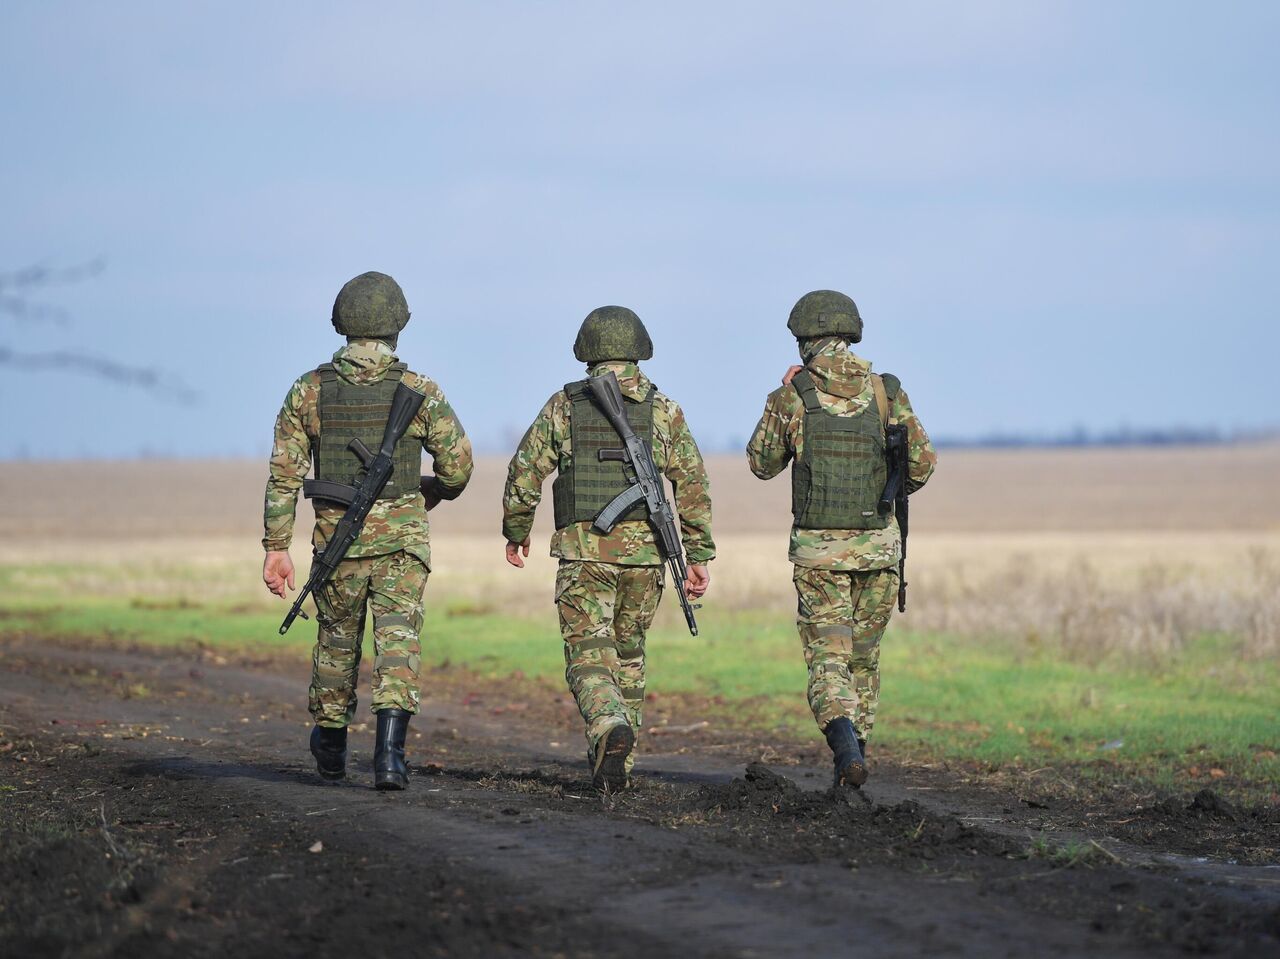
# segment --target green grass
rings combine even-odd
[[[1064,661],[1047,652],[1008,642],[919,635],[892,627],[882,646],[883,687],[876,740],[938,757],[977,760],[995,767],[1086,763],[1100,771],[1135,772],[1164,785],[1184,778],[1189,768],[1208,778],[1214,768],[1273,792],[1280,784],[1280,762],[1276,757],[1280,710],[1280,670],[1275,662],[1242,662],[1232,641],[1208,636],[1187,649],[1174,666],[1155,672],[1123,661],[1091,666]],[[702,636],[690,637],[669,609],[649,636],[649,690],[658,694],[687,693],[719,698],[709,706],[722,716],[739,712],[744,721],[806,736],[815,735],[804,699],[805,671],[795,628],[786,613],[730,613],[712,607],[701,612]],[[204,643],[238,649],[308,652],[315,626],[300,619],[286,638],[275,632],[286,607],[196,605],[189,602],[102,596],[73,599],[40,589],[35,595],[11,588],[11,571],[0,570],[0,634],[70,635],[165,644]],[[424,661],[465,666],[481,675],[556,678],[563,673],[563,657],[553,609],[536,618],[509,618],[463,602],[430,596],[424,635]]]

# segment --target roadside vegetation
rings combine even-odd
[[[1057,643],[1034,643],[1012,635],[907,631],[899,620],[883,643],[883,691],[874,745],[917,762],[956,761],[989,773],[1071,770],[1084,778],[1134,777],[1166,790],[1205,786],[1274,802],[1280,787],[1276,716],[1280,716],[1280,672],[1275,659],[1255,656],[1247,638],[1205,632],[1181,641],[1176,655],[1146,661],[1122,649],[1085,657]],[[141,582],[117,569],[0,567],[0,635],[63,636],[128,643],[213,647],[231,654],[278,655],[306,660],[315,626],[299,620],[286,638],[276,634],[284,603],[197,602],[190,591],[117,587]],[[674,610],[665,610],[649,639],[651,696],[683,698],[700,719],[751,727],[801,741],[812,738],[812,722],[804,702],[804,670],[792,621],[775,608],[733,611],[714,604],[701,612],[702,636],[690,638]],[[429,594],[423,656],[427,666],[462,668],[481,678],[523,679],[557,689],[564,665],[553,609],[510,617],[467,598]],[[94,577],[102,588],[77,595],[45,585]]]

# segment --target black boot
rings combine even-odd
[[[593,787],[599,791],[606,794],[615,793],[626,789],[627,783],[626,761],[634,746],[636,734],[628,724],[621,724],[611,728],[602,740],[596,746],[593,776]]]
[[[406,710],[389,708],[377,712],[377,728],[374,758],[375,788],[382,790],[402,790],[408,786],[408,769],[404,757],[405,742],[409,720],[412,714]]]
[[[833,753],[835,776],[834,787],[848,786],[859,787],[867,780],[867,770],[859,738],[851,720],[845,717],[841,717],[830,722],[825,729],[825,736]]]
[[[336,780],[344,778],[347,752],[347,727],[326,727],[317,725],[313,728],[310,738],[310,750],[315,758],[319,775],[326,780]]]

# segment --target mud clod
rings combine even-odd
[[[953,817],[932,812],[909,800],[890,805],[876,803],[865,791],[851,795],[846,789],[807,793],[794,782],[757,762],[747,766],[744,776],[725,785],[703,786],[698,796],[699,811],[713,821],[719,821],[754,846],[762,844],[774,852],[801,860],[828,857],[840,850],[857,851],[860,862],[899,861],[906,856],[932,860],[944,849],[957,854],[1009,855],[1015,852],[1007,839],[976,830]]]

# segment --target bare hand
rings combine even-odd
[[[794,376],[805,368],[801,365],[793,365],[788,368],[782,379],[782,385],[789,386]]]
[[[687,577],[683,585],[687,598],[694,600],[701,598],[706,592],[709,586],[710,580],[709,569],[704,565],[689,565],[687,571]]]
[[[518,568],[523,568],[525,564],[522,557],[528,557],[530,546],[530,537],[527,536],[522,543],[516,543],[511,541],[507,541],[505,551],[506,561],[511,565]]]
[[[288,551],[268,551],[265,556],[263,570],[263,579],[269,591],[282,599],[286,599],[286,584],[289,590],[295,589],[295,570]]]
[[[430,511],[438,505],[442,500],[439,490],[439,485],[437,479],[433,474],[428,476],[422,476],[420,480],[420,491],[424,498],[426,511]]]

